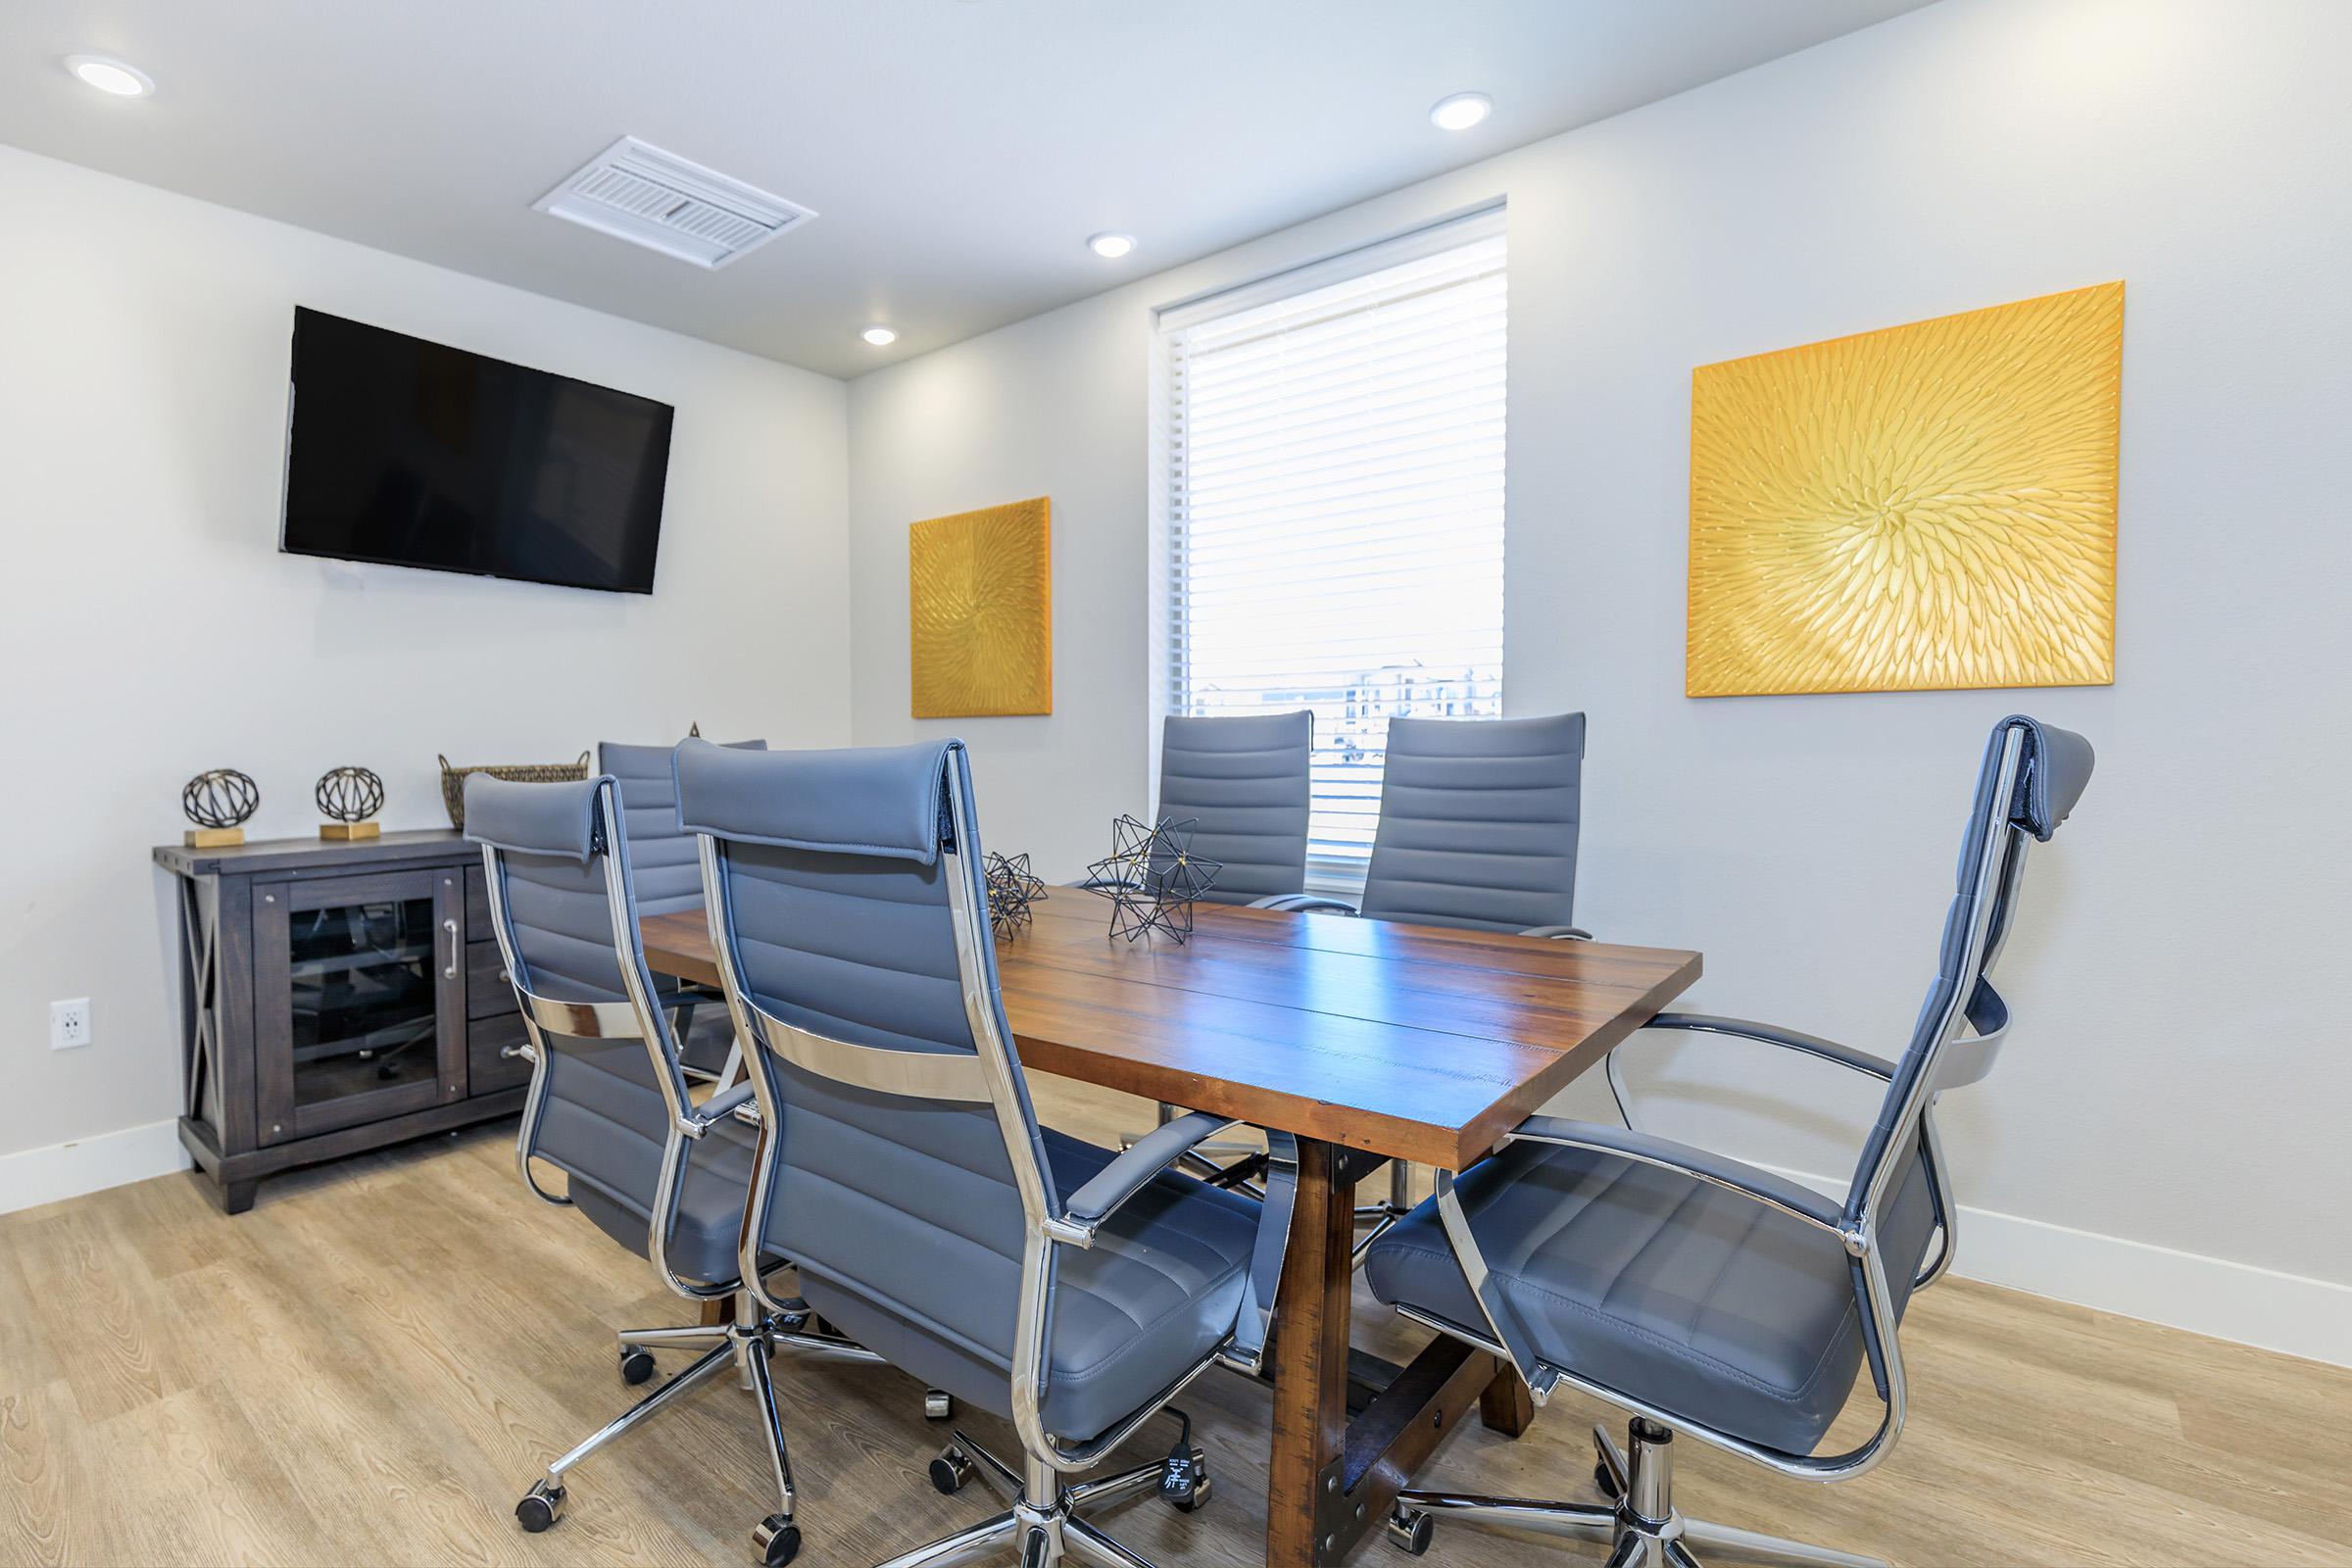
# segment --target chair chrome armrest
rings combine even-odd
[[[1236,1119],[1195,1110],[1157,1127],[1118,1156],[1065,1200],[1063,1216],[1050,1228],[1056,1240],[1082,1247],[1091,1246],[1096,1232],[1112,1214],[1192,1150],[1240,1123]]]
[[[1521,936],[1559,940],[1559,939],[1593,940],[1592,934],[1583,928],[1570,925],[1545,925],[1526,928],[1516,933]]]
[[[1327,895],[1302,893],[1290,895],[1271,895],[1251,902],[1248,907],[1273,909],[1291,912],[1330,912],[1356,915],[1358,911],[1354,905]]]
[[[1642,1132],[1540,1114],[1527,1119],[1505,1137],[1504,1142],[1525,1141],[1611,1153],[1637,1162],[1674,1170],[1746,1196],[1843,1239],[1847,1235],[1841,1203],[1822,1193],[1727,1156]]]
[[[747,1081],[717,1093],[681,1116],[680,1129],[688,1138],[698,1139],[706,1135],[712,1126],[732,1115],[757,1122],[753,1084]],[[747,1107],[753,1109],[750,1117],[743,1117]]]
[[[1809,1054],[1889,1082],[1895,1070],[1891,1062],[1816,1036],[1762,1023],[1723,1017],[1678,1012],[1663,1012],[1654,1016],[1643,1028],[1726,1035]]]

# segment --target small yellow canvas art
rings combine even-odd
[[[913,523],[909,541],[911,709],[915,718],[1051,713],[1053,701],[1050,548],[1050,498],[1043,497]]]
[[[2108,684],[2113,678],[2117,477],[2124,284],[2116,282],[1702,368],[1693,373],[1687,689],[1693,696]]]

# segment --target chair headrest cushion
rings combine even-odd
[[[962,744],[955,740],[898,747],[763,753],[727,748],[689,738],[674,752],[680,827],[729,840],[807,850],[911,860],[927,865],[936,861],[945,833],[944,776],[948,755]]]
[[[2049,840],[2080,799],[2094,768],[2095,753],[2083,736],[2018,713],[2002,720],[1991,739],[1997,756],[2003,732],[2013,726],[2023,728],[2026,736],[2022,775],[2008,814],[2011,822],[2042,841]]]
[[[585,863],[601,846],[597,841],[596,792],[611,781],[611,775],[553,783],[517,783],[475,771],[466,779],[465,808],[466,837],[470,841],[513,852],[569,858]]]

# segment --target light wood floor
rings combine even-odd
[[[269,1182],[249,1215],[221,1218],[186,1177],[170,1177],[0,1218],[0,1564],[745,1563],[749,1526],[773,1506],[748,1398],[723,1381],[574,1472],[567,1517],[547,1536],[520,1534],[509,1510],[542,1464],[625,1404],[609,1338],[615,1328],[690,1322],[691,1311],[579,1218],[530,1201],[514,1178],[509,1133],[497,1127]],[[1914,1415],[1897,1452],[1874,1475],[1838,1488],[1802,1486],[1687,1444],[1677,1496],[1688,1512],[1886,1556],[1907,1568],[2006,1564],[2352,1564],[2352,1373],[1965,1282],[1923,1296],[1906,1331]],[[868,1564],[982,1516],[980,1490],[944,1499],[923,1479],[943,1432],[920,1418],[918,1388],[889,1369],[781,1363],[809,1564]],[[1160,1564],[1261,1562],[1266,1396],[1239,1379],[1214,1373],[1189,1395],[1218,1485],[1210,1505],[1187,1518],[1147,1497],[1108,1518],[1113,1532]],[[1591,1405],[1563,1395],[1516,1445],[1471,1427],[1451,1441],[1428,1474],[1440,1485],[1589,1497]],[[1501,1538],[1459,1525],[1441,1529],[1429,1564],[1586,1563],[1581,1547]],[[1048,1119],[1098,1138],[1146,1120],[1141,1104],[1046,1094]],[[1358,1339],[1393,1354],[1407,1342],[1367,1298]],[[975,1438],[1016,1451],[1001,1424],[977,1417]],[[1375,1540],[1357,1560],[1404,1563]]]

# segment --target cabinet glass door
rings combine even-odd
[[[426,871],[270,885],[256,900],[258,1081],[263,1142],[276,1142],[426,1107],[464,1095],[462,1038],[464,981],[461,905],[454,872]]]
[[[295,1103],[298,1107],[373,1091],[382,1085],[437,1076],[436,929],[433,898],[419,897],[346,904],[296,912],[289,920],[290,1055]]]

